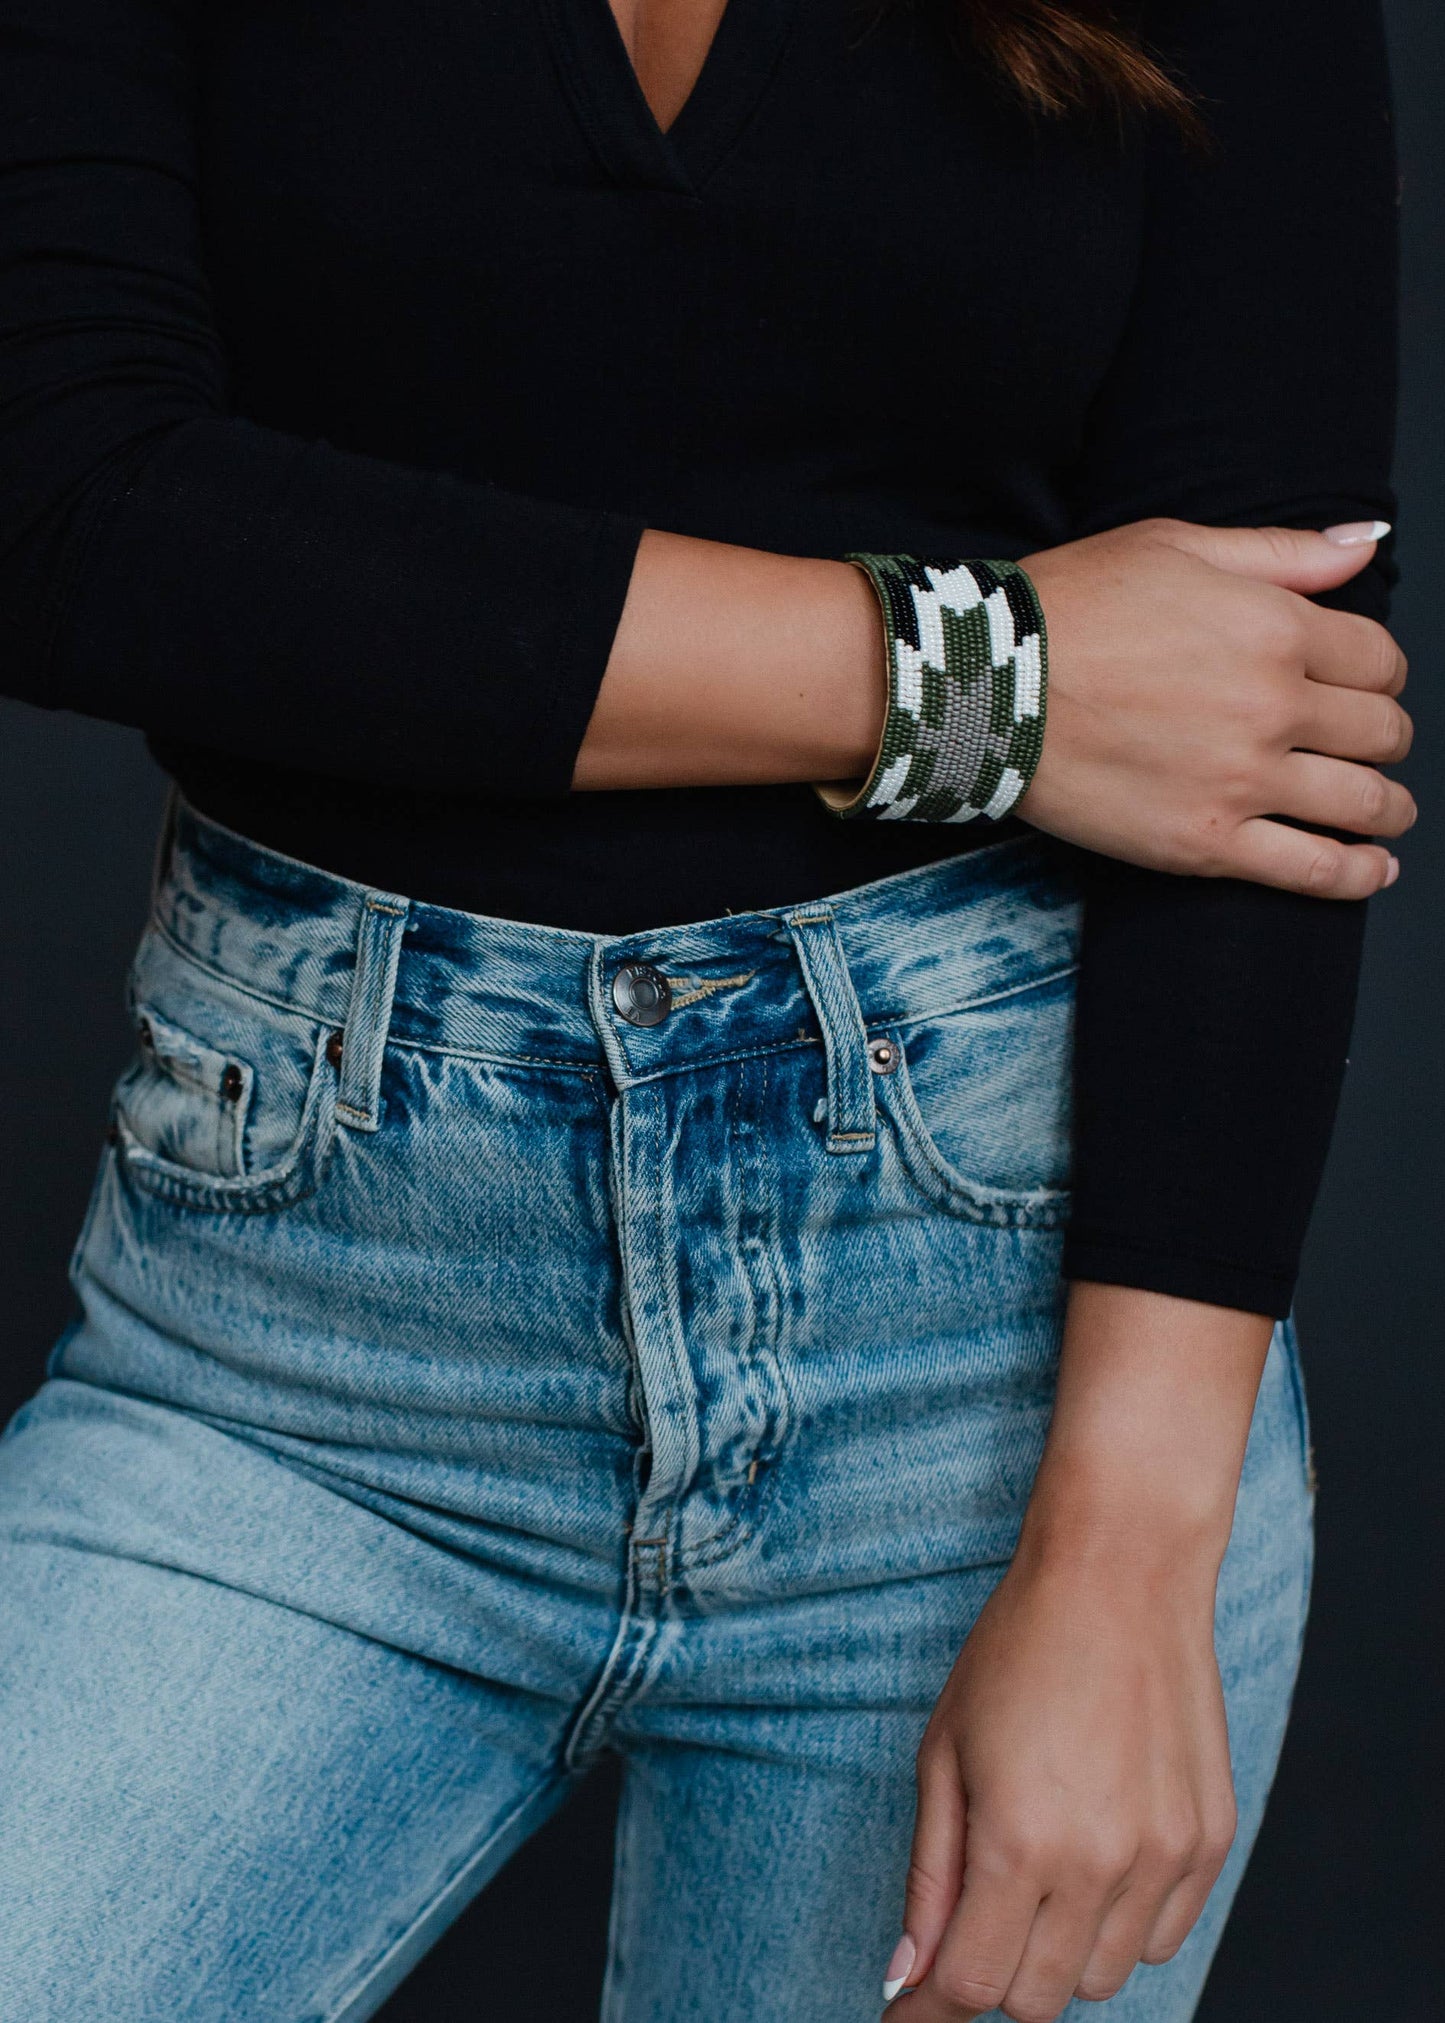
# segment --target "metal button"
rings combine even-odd
[[[326,1043],[325,1054],[328,1063],[334,1067],[340,1067],[344,1049],[344,1034],[337,1029],[331,1033]]]
[[[890,1075],[896,1071],[901,1058],[900,1051],[895,1043],[887,1039],[878,1039],[869,1043],[868,1050],[869,1064],[875,1074]]]
[[[232,1103],[238,1102],[243,1094],[245,1085],[242,1070],[234,1063],[229,1063],[225,1069],[222,1081],[222,1093],[226,1100]]]
[[[613,1002],[620,1016],[630,1024],[640,1027],[653,1027],[666,1019],[672,1007],[672,992],[666,977],[651,964],[631,961],[621,966],[614,976],[612,991]]]

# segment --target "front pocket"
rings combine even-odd
[[[1074,973],[1066,972],[994,1002],[891,1030],[898,1056],[895,1071],[874,1076],[877,1099],[911,1179],[932,1197],[966,1218],[1008,1226],[1057,1227],[1067,1219],[1070,1200]]]
[[[140,1188],[175,1204],[212,1213],[273,1213],[316,1189],[334,1144],[339,1072],[331,1030],[314,1021],[256,1000],[238,986],[203,968],[151,929],[143,940],[131,973],[130,997],[138,1042],[136,1056],[115,1086],[112,1133],[126,1176]]]
[[[147,1004],[136,1007],[138,1053],[116,1088],[116,1115],[131,1144],[147,1148],[167,1164],[213,1179],[238,1179],[244,1170],[245,1131],[256,1079],[250,1063],[220,1051],[166,1019],[156,1007]]]

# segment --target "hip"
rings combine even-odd
[[[723,1583],[746,1541],[765,1539],[772,1573],[802,1583],[935,1571],[961,1551],[983,1561],[1008,1552],[1048,1419],[1063,1302],[1058,1257],[1068,1211],[1070,1043],[1080,907],[1062,858],[1023,839],[812,903],[617,939],[518,925],[359,887],[241,839],[180,806],[129,985],[138,1046],[116,1089],[111,1134],[73,1267],[87,1320],[57,1351],[54,1374],[141,1394],[227,1429],[364,1497],[425,1512],[424,1524],[506,1531],[520,1570],[612,1564],[623,1510]]]

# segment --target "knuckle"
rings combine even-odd
[[[1372,658],[1370,672],[1373,682],[1383,688],[1389,688],[1398,678],[1399,652],[1392,637],[1384,627],[1376,627],[1375,635],[1372,641]]]
[[[909,1864],[906,1876],[906,1899],[910,1905],[930,1904],[946,1895],[947,1886],[944,1878],[932,1870],[922,1858],[915,1856]]]
[[[1227,1835],[1212,1836],[1206,1835],[1201,1841],[1191,1866],[1196,1873],[1212,1878],[1222,1870],[1232,1848],[1234,1836],[1232,1832]]]
[[[1232,1797],[1220,1806],[1217,1816],[1210,1819],[1206,1828],[1208,1834],[1219,1841],[1227,1849],[1232,1846],[1238,1830],[1238,1803]]]
[[[1108,2002],[1120,1992],[1128,1978],[1127,1974],[1096,1973],[1087,1975],[1081,1980],[1075,1992],[1079,2000],[1094,2003]]]
[[[959,2009],[986,2011],[997,2009],[1007,1995],[1007,1984],[984,1976],[936,1973],[935,1980],[937,1991],[944,2001]]]
[[[1267,547],[1273,560],[1286,568],[1298,562],[1301,551],[1301,537],[1299,531],[1277,526],[1267,526],[1257,530],[1258,536]]]
[[[994,1848],[992,1865],[1000,1878],[1021,1876],[1032,1879],[1051,1876],[1057,1873],[1066,1856],[1066,1849],[1061,1839],[1044,1828],[1022,1827],[1001,1837]]]
[[[1085,1885],[1099,1892],[1111,1889],[1125,1879],[1138,1863],[1142,1851],[1139,1843],[1108,1839],[1091,1843],[1078,1851],[1073,1862],[1075,1871]]]
[[[1398,749],[1402,733],[1402,719],[1404,712],[1388,697],[1381,696],[1373,699],[1372,708],[1373,721],[1370,726],[1371,754],[1385,760],[1392,759]]]
[[[1177,1875],[1186,1872],[1198,1858],[1204,1839],[1203,1833],[1197,1822],[1180,1820],[1165,1823],[1152,1834],[1147,1851],[1147,1860],[1151,1868]]]
[[[1006,1999],[1001,2005],[1004,2014],[1012,2019],[1012,2023],[1054,2023],[1063,2007],[1035,1997],[1025,1997]]]
[[[1358,817],[1363,827],[1370,829],[1379,827],[1386,818],[1391,799],[1389,785],[1382,776],[1376,773],[1366,773],[1360,783]]]
[[[1341,888],[1345,882],[1347,861],[1343,847],[1332,843],[1327,839],[1316,839],[1302,870],[1301,889],[1311,896],[1329,896]]]
[[[1212,1873],[1222,1867],[1233,1846],[1237,1831],[1237,1813],[1231,1809],[1214,1820],[1207,1822],[1200,1837],[1196,1860],[1199,1867]]]

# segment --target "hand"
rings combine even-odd
[[[1373,843],[1348,845],[1268,818],[1282,816],[1315,826],[1395,838],[1411,826],[1417,810],[1408,791],[1376,769],[1405,757],[1413,731],[1396,698],[1404,684],[1407,663],[1387,631],[1372,620],[1312,605],[1305,594],[1341,586],[1373,558],[1375,542],[1283,529],[1213,529],[1160,519],[1130,526],[1025,558],[1046,612],[1050,650],[1048,718],[1041,764],[1017,811],[1034,826],[1096,852],[1175,873],[1237,877],[1323,897],[1364,898],[1392,881],[1398,868],[1387,850]]]
[[[889,2023],[962,2023],[999,2006],[1019,2023],[1049,2023],[1074,1996],[1101,2001],[1114,1995],[1137,1963],[1168,1960],[1193,1927],[1229,1850],[1235,1817],[1224,1705],[1213,1643],[1214,1591],[1231,1524],[1253,1407],[1272,1332],[1269,1319],[1130,1288],[1077,1283],[1071,1286],[1053,1417],[1014,1561],[975,1624],[933,1713],[917,1756],[918,1804],[904,1930],[888,1979],[914,1988],[888,2010]]]
[[[931,1720],[918,1756],[918,1810],[904,1921],[915,1958],[890,1970],[919,1988],[887,2009],[890,2023],[959,2023],[999,2007],[1020,2023],[1049,2023],[1075,1996],[1102,2001],[1116,1994],[1138,1962],[1170,1959],[1196,1921],[1234,1838],[1234,1809],[1224,1704],[1213,1646],[1213,1568],[1197,1563],[1132,1563],[1125,1553],[1054,1559],[1025,1548],[1016,1558],[970,1635]]]

